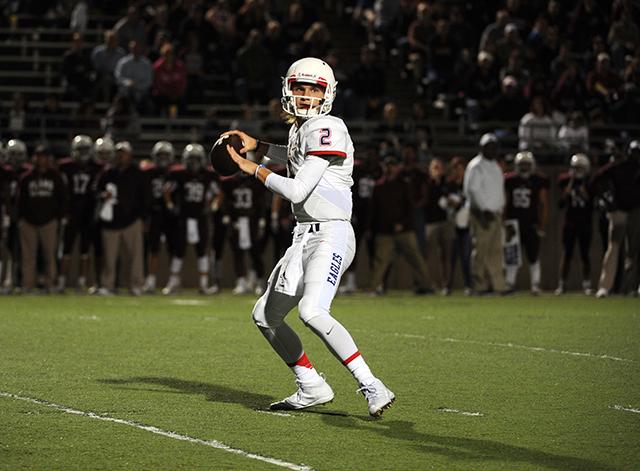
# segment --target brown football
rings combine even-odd
[[[209,156],[210,161],[213,168],[217,173],[223,176],[229,176],[233,175],[239,171],[239,167],[233,160],[225,147],[230,144],[240,155],[240,149],[244,148],[242,141],[238,135],[229,135],[220,138],[215,142],[210,151]]]

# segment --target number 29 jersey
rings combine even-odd
[[[329,166],[323,174],[318,184],[304,201],[292,205],[292,210],[298,222],[318,222],[334,220],[341,220],[350,221],[353,206],[351,190],[353,183],[352,177],[354,162],[354,147],[345,123],[339,118],[331,116],[321,116],[308,119],[299,127],[295,124],[290,128],[287,152],[288,159],[287,166],[288,177],[293,178],[304,164],[308,156],[316,156],[331,160]]]
[[[505,189],[507,202],[506,211],[506,219],[517,219],[521,225],[535,225],[538,221],[540,194],[541,190],[549,187],[549,182],[547,178],[538,174],[534,174],[527,178],[522,177],[516,173],[510,173],[505,176]]]

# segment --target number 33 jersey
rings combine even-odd
[[[296,123],[290,128],[287,152],[288,159],[287,170],[289,178],[294,177],[311,155],[329,160],[329,166],[324,172],[319,182],[306,199],[299,203],[292,205],[292,210],[298,222],[308,222],[338,220],[351,221],[352,204],[351,186],[353,185],[354,147],[345,123],[339,118],[331,116],[319,116],[307,120],[298,128]]]
[[[527,178],[522,177],[516,173],[510,173],[505,176],[505,190],[507,202],[506,215],[506,219],[517,219],[523,225],[535,225],[538,221],[540,194],[541,190],[549,188],[549,182],[547,178],[538,174],[534,174]]]

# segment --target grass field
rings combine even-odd
[[[332,312],[350,329],[371,367],[397,393],[397,404],[379,420],[369,419],[364,399],[355,393],[357,385],[320,342],[292,313],[289,321],[300,332],[310,358],[337,392],[333,404],[305,412],[278,414],[266,412],[269,403],[292,393],[295,387],[292,376],[250,321],[253,298],[226,295],[210,298],[183,296],[178,298],[0,297],[0,469],[239,469],[398,470],[421,469],[587,470],[640,469],[640,300],[628,298],[595,299],[578,296],[532,298],[525,295],[507,298],[419,297],[394,293],[381,299],[359,296],[337,298]]]

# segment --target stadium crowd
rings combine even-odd
[[[4,263],[2,274],[7,292],[35,290],[39,273],[48,292],[63,291],[68,282],[74,239],[80,238],[80,266],[77,284],[84,290],[90,278],[96,281],[93,291],[111,295],[117,288],[119,244],[127,248],[130,290],[135,294],[156,290],[160,243],[165,240],[170,257],[169,278],[162,292],[178,291],[186,246],[195,246],[200,291],[207,295],[218,290],[223,250],[228,239],[233,251],[237,294],[264,288],[262,251],[272,237],[276,257],[288,244],[293,222],[286,202],[266,196],[249,178],[221,178],[207,168],[205,149],[195,141],[179,153],[170,142],[158,141],[150,153],[130,145],[139,133],[139,116],[180,116],[201,101],[210,74],[230,74],[234,100],[245,112],[233,126],[269,135],[279,123],[280,80],[286,65],[307,54],[323,58],[332,66],[341,85],[333,110],[342,118],[379,120],[373,139],[357,148],[358,163],[354,175],[354,224],[359,242],[366,242],[372,277],[358,284],[383,294],[395,250],[403,254],[411,265],[416,292],[452,292],[455,266],[460,260],[465,293],[512,292],[521,258],[519,244],[499,244],[502,232],[516,234],[530,267],[533,293],[540,292],[539,248],[546,232],[548,205],[559,204],[565,210],[558,294],[563,294],[576,241],[583,266],[583,291],[591,294],[590,273],[591,218],[597,213],[605,247],[603,267],[596,293],[606,297],[614,288],[618,265],[626,271],[618,289],[624,292],[638,292],[640,184],[637,142],[624,127],[638,124],[640,44],[637,8],[628,0],[603,1],[509,0],[470,2],[364,0],[326,3],[350,14],[350,24],[366,38],[356,63],[344,68],[326,13],[315,1],[226,1],[202,2],[76,2],[70,12],[60,3],[17,2],[4,5],[6,22],[23,14],[39,15],[43,24],[72,28],[71,46],[62,59],[59,79],[65,95],[48,97],[42,110],[31,110],[25,96],[17,92],[4,120],[1,187],[2,194]],[[70,142],[68,155],[52,157],[49,146],[20,140],[32,115],[47,119],[43,127],[65,126],[74,136],[74,123],[92,116],[79,111],[76,120],[61,121],[60,100],[76,102],[79,110],[90,110],[97,100],[112,104],[91,136],[78,135]],[[463,117],[470,133],[489,128],[495,132],[481,136],[479,156],[439,156],[431,153],[429,127],[422,125],[436,109],[446,117]],[[402,116],[386,81],[392,69],[415,91],[411,119]],[[105,26],[104,43],[86,47],[83,39],[92,10],[123,17]],[[558,181],[548,181],[535,167],[558,154],[567,171]],[[504,123],[517,123],[518,154],[504,156],[497,144],[510,133]],[[213,112],[204,119],[199,141],[208,144],[222,131]],[[355,264],[344,278],[342,292],[356,290]],[[259,121],[252,116],[253,105],[268,105],[269,117]],[[561,189],[559,201],[549,201],[550,185]],[[621,125],[616,135],[600,126],[606,122]]]

